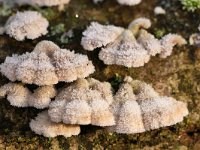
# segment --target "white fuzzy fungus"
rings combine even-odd
[[[189,41],[190,45],[194,45],[195,46],[200,47],[200,33],[195,33],[191,35],[190,36]],[[199,24],[198,30],[200,31],[200,26]]]
[[[174,34],[169,34],[165,36],[160,40],[155,38],[152,34],[148,33],[145,29],[148,29],[151,25],[150,20],[145,18],[139,18],[132,21],[127,29],[122,28],[109,25],[102,25],[96,22],[92,22],[90,26],[83,32],[83,37],[81,43],[84,49],[92,51],[97,48],[101,48],[99,55],[99,59],[101,59],[105,64],[110,65],[114,64],[121,65],[128,67],[138,67],[142,66],[149,61],[151,56],[154,56],[159,53],[162,58],[166,58],[167,56],[171,55],[173,48],[176,44],[181,45],[187,43],[181,36]]]
[[[14,81],[18,80],[24,82],[22,83],[35,84],[40,86],[45,85],[51,85],[56,84],[60,81],[71,82],[80,78],[84,78],[90,75],[95,70],[93,65],[91,61],[89,61],[87,56],[80,54],[75,54],[72,50],[72,52],[66,49],[61,49],[56,45],[52,42],[48,41],[42,41],[36,46],[33,52],[24,54],[19,56],[14,54],[12,57],[7,57],[4,63],[0,65],[0,70],[2,74],[6,76],[9,80]]]
[[[51,121],[48,115],[48,112],[46,111],[42,111],[44,112],[39,113],[37,117],[36,118],[31,120],[30,125],[31,130],[35,132],[37,134],[42,135],[46,137],[55,137],[61,135],[62,135],[67,138],[67,137],[71,137],[73,135],[78,135],[80,132],[80,126],[76,125],[68,125],[61,123],[55,123]]]
[[[27,106],[35,107],[39,109],[42,109],[48,107],[51,101],[51,98],[54,98],[56,95],[56,91],[54,87],[52,86],[46,86],[40,87],[37,89],[32,93],[29,89],[25,87],[21,84],[11,83],[7,83],[9,84],[6,84],[1,87],[0,88],[0,97],[5,97],[7,94],[7,98],[10,103],[12,106],[23,107],[29,107]]]
[[[156,6],[154,9],[154,14],[157,15],[165,15],[166,13],[166,11],[160,6]]]
[[[90,26],[88,27],[86,31],[83,32],[83,37],[81,43],[83,45],[84,49],[91,51],[95,49],[100,47],[105,46],[109,43],[113,42],[117,37],[121,35],[124,30],[124,29],[120,27],[116,27],[111,25],[105,26],[100,24],[96,22],[92,22]]]
[[[26,39],[24,38],[31,39],[35,39],[43,35],[45,35],[48,33],[47,29],[49,25],[49,23],[39,12],[33,11],[26,11],[22,12],[17,12],[17,14],[10,17],[7,21],[4,27],[4,32],[9,35],[9,36],[14,38],[19,41],[22,41]]]
[[[181,36],[176,34],[169,34],[165,36],[161,39],[161,43],[162,49],[160,55],[161,58],[165,58],[171,55],[173,48],[175,45],[183,45],[187,43],[185,39]]]
[[[60,122],[62,121],[67,124],[84,124],[82,125],[90,124],[100,126],[107,126],[114,125],[114,117],[112,113],[110,112],[109,107],[113,100],[111,88],[110,84],[106,82],[101,82],[91,78],[89,79],[80,79],[70,86],[61,90],[61,91],[50,105],[48,112],[52,121],[56,122]]]
[[[125,82],[120,87],[114,98],[113,104],[111,106],[113,114],[114,112],[116,125],[109,127],[108,126],[108,130],[113,132],[130,134],[144,132],[144,131],[156,129],[162,127],[173,125],[177,123],[182,121],[184,116],[188,115],[188,110],[186,104],[182,102],[177,101],[170,97],[161,96],[149,85],[143,82],[136,80],[131,80],[129,76],[128,79],[126,77]]]

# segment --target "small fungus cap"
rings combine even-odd
[[[73,135],[78,135],[80,132],[80,126],[76,125],[66,125],[62,123],[55,123],[51,121],[48,115],[48,112],[46,111],[42,111],[44,112],[39,113],[37,117],[36,118],[31,120],[30,124],[29,124],[32,131],[33,131],[37,134],[42,135],[46,137],[55,137],[61,135],[62,135],[67,138],[67,137],[71,137]]]
[[[4,32],[9,35],[9,36],[14,38],[19,41],[22,41],[26,39],[24,38],[31,39],[35,39],[43,35],[46,35],[48,31],[47,30],[49,23],[39,12],[33,11],[25,11],[23,12],[17,12],[17,14],[10,17],[7,21],[4,28]]]
[[[35,107],[39,109],[42,109],[48,107],[51,101],[52,100],[50,99],[55,97],[57,93],[56,89],[52,86],[45,86],[37,88],[34,92],[32,92],[26,87],[21,84],[13,83],[9,83],[0,87],[0,96],[3,97],[7,96],[7,100],[9,101],[12,106],[23,107]]]
[[[138,80],[134,80],[130,77],[125,77],[124,81],[117,92],[114,98],[113,104],[111,105],[111,109],[115,117],[115,126],[107,127],[108,131],[120,133],[131,134],[143,132],[150,130],[156,129],[162,127],[173,125],[179,122],[183,121],[183,118],[188,115],[188,111],[187,106],[185,103],[178,101],[171,97],[161,96],[149,85],[144,82]]]
[[[80,78],[84,78],[88,76],[95,71],[95,69],[92,63],[86,55],[78,54],[74,53],[74,51],[70,51],[66,49],[61,49],[51,41],[43,41],[37,44],[33,52],[24,54],[19,56],[18,55],[14,55],[5,59],[5,62],[0,65],[0,70],[2,74],[8,77],[12,81],[18,80],[24,82],[22,83],[35,84],[40,86],[47,85],[52,85],[56,84],[60,81],[71,82]]]
[[[58,122],[62,121],[66,124],[80,124],[84,125],[89,124],[100,126],[105,126],[114,125],[114,118],[112,113],[110,112],[109,107],[113,100],[112,93],[111,85],[105,82],[101,82],[97,80],[90,78],[88,79],[80,79],[68,87],[62,89],[55,99],[50,105],[48,112],[52,121]]]

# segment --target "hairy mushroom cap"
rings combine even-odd
[[[114,123],[114,118],[112,113],[110,112],[109,107],[113,100],[111,88],[111,85],[105,82],[101,82],[94,79],[80,79],[74,83],[70,86],[66,88],[63,89],[58,95],[55,100],[50,105],[48,112],[52,121],[58,122],[62,121],[67,124],[89,124],[101,126],[106,126],[113,125]]]
[[[80,132],[80,126],[76,125],[68,125],[61,123],[55,123],[50,120],[47,110],[43,112],[38,114],[38,116],[34,119],[31,120],[30,125],[31,130],[35,132],[37,134],[42,135],[46,137],[55,137],[61,135],[63,135],[65,137],[71,137],[73,135],[78,135]]]
[[[138,18],[134,20],[129,24],[128,29],[132,31],[135,36],[140,30],[141,29],[147,29],[151,27],[151,21],[149,19],[145,18]]]
[[[66,81],[71,82],[76,80],[79,78],[84,78],[88,76],[89,76],[89,74],[93,73],[95,69],[91,61],[89,61],[87,55],[75,54],[74,51],[67,51],[63,49],[59,50],[61,51],[56,51],[53,56],[56,68],[56,73],[59,79],[59,81]]]
[[[156,6],[154,9],[154,14],[157,15],[165,15],[166,14],[166,10],[164,9],[160,6]]]
[[[188,110],[186,104],[182,102],[177,101],[174,99],[170,97],[160,97],[158,98],[152,99],[148,99],[140,102],[140,105],[142,113],[144,126],[146,130],[150,130],[155,129],[162,127],[173,125],[179,122],[183,121],[183,117],[187,115],[188,115]]]
[[[132,88],[135,95],[137,101],[139,102],[141,100],[152,99],[160,97],[158,93],[153,89],[153,87],[146,83],[138,80],[127,81],[126,76],[125,81],[126,82],[130,85],[131,85]]]
[[[6,23],[4,29],[5,33],[19,41],[23,41],[25,38],[30,39],[34,39],[46,34],[47,34],[48,31],[47,30],[49,24],[47,20],[38,12],[34,11],[25,11],[23,12],[17,12],[17,14],[13,16],[10,17]]]
[[[189,44],[192,45],[193,45],[199,48],[200,46],[200,33],[194,33],[190,35],[189,40]],[[198,29],[200,32],[200,26],[199,24]]]
[[[137,80],[135,81],[128,77],[124,80],[126,81],[120,87],[114,98],[115,99],[111,107],[113,114],[114,112],[116,125],[106,128],[110,131],[113,132],[130,134],[144,132],[144,131],[156,129],[161,127],[168,126],[175,124],[182,121],[184,116],[188,115],[188,110],[186,104],[182,102],[177,101],[170,97],[163,97],[158,95],[151,86],[143,82]]]
[[[0,88],[0,95],[1,97],[5,97],[7,94],[7,99],[10,103],[11,105],[19,107],[29,107],[27,106],[35,107],[39,109],[42,109],[48,107],[51,101],[51,98],[54,98],[56,95],[56,91],[54,87],[52,86],[48,86],[40,87],[33,92],[33,93],[27,88],[20,84],[14,83],[10,83],[6,84],[1,87]]]
[[[159,40],[155,38],[152,34],[149,33],[145,30],[140,30],[139,33],[137,40],[137,42],[143,46],[148,53],[149,55],[154,56],[157,54],[159,54],[161,52],[162,48]]]
[[[30,53],[28,58],[19,64],[18,65],[16,72],[17,79],[24,82],[24,83],[40,85],[50,85],[57,84],[58,82],[58,78],[55,72],[55,68],[51,63],[51,61],[49,57],[44,53],[37,53],[33,52],[31,53]]]
[[[52,56],[55,51],[59,51],[60,49],[60,47],[51,41],[47,41],[46,40],[39,42],[35,47],[33,51],[36,52],[42,52],[46,54],[50,57],[52,57]]]
[[[57,93],[56,89],[52,86],[44,86],[40,87],[35,90],[34,91],[32,95],[32,99],[31,97],[28,101],[29,105],[35,107],[39,109],[42,109],[48,107],[51,101],[52,100],[50,99],[55,97]]]
[[[132,6],[135,5],[139,4],[142,0],[117,0],[119,4]]]
[[[161,58],[165,58],[171,55],[173,48],[175,45],[183,45],[187,43],[186,41],[182,36],[174,34],[168,34],[161,39],[161,43],[162,49],[160,55]]]
[[[138,44],[133,34],[130,30],[126,30],[116,41],[110,44],[108,44],[104,49],[103,47],[99,54],[99,58],[104,61],[105,64],[110,65],[114,64],[121,65],[128,67],[138,67],[142,66],[149,61],[150,57],[147,52],[142,46]]]
[[[12,55],[12,57],[8,57],[10,56],[6,57],[6,58],[3,64],[0,65],[0,69],[2,74],[6,76],[9,80],[14,81],[18,80],[17,79],[16,75],[16,71],[18,67],[18,63],[19,64],[25,60],[25,58],[26,60],[28,55],[25,54],[20,56],[18,55]]]
[[[52,42],[48,41],[43,41],[37,44],[35,48],[32,53],[26,53],[20,56],[16,55],[6,58],[5,62],[0,65],[1,73],[5,76],[12,81],[18,80],[30,84],[35,84],[40,86],[45,85],[51,85],[56,84],[60,81],[71,82],[79,78],[84,78],[88,76],[95,71],[95,69],[91,61],[89,61],[87,56],[80,54],[75,54],[75,53],[65,49],[61,49],[56,45]]]
[[[124,29],[120,27],[116,27],[112,25],[109,25],[105,26],[100,24],[96,22],[92,22],[88,28],[83,32],[83,37],[81,41],[81,43],[85,50],[87,50],[91,51],[95,49],[100,47],[105,46],[109,43],[114,42],[117,37],[121,35],[121,34],[124,30]]]
[[[108,130],[112,132],[123,133],[128,133],[126,134],[135,133],[145,132],[144,126],[142,121],[142,117],[140,107],[136,101],[136,96],[134,95],[132,87],[127,83],[121,85],[118,91],[114,97],[114,101],[112,105],[111,104],[112,111],[115,116],[115,119],[116,125],[109,127],[107,127]]]
[[[20,5],[29,4],[27,5],[31,5],[46,6],[50,6],[48,7],[60,5],[67,4],[71,1],[69,0],[15,0],[16,3]]]
[[[11,105],[19,107],[25,107],[29,106],[28,101],[31,94],[31,92],[26,88],[22,85],[21,84],[9,83],[7,84],[6,84],[0,87],[0,97],[5,97],[7,94],[7,99],[10,103]]]
[[[93,21],[90,26],[84,31],[81,43],[85,50],[93,50],[96,48],[101,48],[99,55],[99,59],[102,60],[105,64],[110,65],[116,64],[117,65],[122,65],[128,67],[138,67],[142,66],[149,61],[151,56],[155,56],[156,54],[160,54],[160,57],[164,58],[170,55],[173,49],[176,44],[180,45],[185,44],[185,40],[181,36],[174,34],[169,34],[160,40],[155,38],[152,34],[148,33],[145,29],[151,28],[151,21],[146,18],[139,18],[132,21],[129,25],[128,29],[126,29],[109,25],[102,25]]]

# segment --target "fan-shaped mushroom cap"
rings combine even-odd
[[[50,57],[52,57],[52,55],[55,51],[59,51],[60,49],[60,47],[51,41],[47,41],[46,40],[39,42],[35,47],[33,51],[36,52],[42,52],[46,54]]]
[[[143,132],[145,131],[143,123],[142,118],[140,107],[138,103],[136,102],[136,98],[133,92],[133,90],[131,86],[127,83],[123,84],[122,84],[115,96],[113,104],[111,106],[113,114],[114,112],[116,125],[109,127],[107,127],[108,130],[112,132],[123,133],[130,134]]]
[[[128,67],[138,67],[142,66],[149,61],[151,56],[155,56],[156,54],[160,54],[160,56],[164,58],[170,55],[173,49],[176,44],[180,45],[185,44],[185,40],[182,37],[175,34],[169,34],[164,37],[160,40],[157,39],[151,34],[144,30],[150,28],[151,24],[150,20],[145,18],[139,18],[132,21],[129,25],[128,29],[126,29],[109,25],[100,25],[99,23],[93,22],[91,24],[83,33],[83,35],[81,43],[85,50],[93,50],[96,48],[101,48],[99,55],[99,59],[101,59],[105,64],[110,65],[114,64],[118,65],[122,65]]]
[[[79,79],[79,80],[75,82],[75,83],[68,87],[63,89],[58,95],[55,100],[51,103],[48,111],[50,116],[51,120],[55,122],[59,122],[62,121],[67,124],[89,124],[101,126],[106,126],[113,125],[114,123],[114,118],[112,113],[110,112],[109,107],[113,100],[111,88],[111,85],[105,82],[101,82],[94,79]]]
[[[162,127],[173,125],[179,122],[183,121],[183,117],[187,115],[188,115],[188,110],[186,104],[182,102],[177,101],[174,99],[170,97],[159,97],[161,98],[149,99],[145,100],[140,102],[141,112],[142,110],[143,122],[146,130],[150,130],[155,129]]]
[[[104,61],[105,64],[110,65],[114,64],[121,65],[128,67],[138,67],[142,66],[149,61],[150,57],[147,52],[142,46],[138,44],[133,34],[130,30],[126,30],[123,34],[123,35],[119,37],[116,41],[111,44],[108,44],[104,49],[103,47],[99,54],[99,58]]]
[[[111,106],[111,109],[115,116],[116,125],[109,127],[108,126],[108,130],[113,132],[130,134],[143,132],[147,130],[157,129],[158,128],[175,124],[182,121],[184,116],[188,115],[188,110],[186,104],[182,102],[177,101],[170,97],[163,97],[158,95],[151,86],[143,82],[137,80],[135,81],[128,77],[124,80],[126,81],[120,87],[114,98],[114,102]]]
[[[17,80],[21,81],[25,83],[40,85],[50,85],[58,83],[58,78],[55,72],[55,69],[51,62],[50,58],[44,53],[38,53],[32,52],[34,53],[29,53],[26,60],[25,60],[19,64],[18,65],[16,71]]]
[[[134,20],[129,24],[128,29],[132,31],[135,36],[140,30],[141,29],[147,29],[151,27],[151,21],[149,19],[145,18],[138,18]]]
[[[33,97],[28,100],[29,104],[29,106],[32,106],[40,109],[48,107],[51,101],[52,100],[50,99],[55,97],[57,93],[56,89],[52,86],[43,86],[38,88],[33,92],[32,96]]]
[[[119,27],[117,27],[110,25],[105,26],[100,24],[97,22],[92,22],[90,26],[83,32],[83,37],[81,43],[84,48],[85,49],[91,51],[95,49],[100,47],[105,46],[109,43],[114,42],[117,37],[121,35],[121,34],[124,30],[123,28]]]
[[[26,4],[31,5],[46,6],[51,6],[49,7],[54,6],[60,5],[67,4],[71,1],[69,0],[15,0],[17,4],[22,5]]]
[[[38,114],[38,116],[34,119],[31,120],[30,125],[31,130],[35,132],[37,134],[42,135],[46,137],[55,137],[61,135],[63,135],[65,137],[71,137],[73,135],[78,135],[80,132],[80,126],[76,125],[68,125],[61,123],[55,123],[51,121],[48,115],[48,112],[46,111],[43,112]]]
[[[159,40],[155,38],[152,34],[149,33],[145,30],[140,30],[139,33],[137,40],[137,42],[143,46],[148,53],[149,55],[154,56],[155,56],[155,55],[160,53],[162,49],[162,47]]]
[[[131,80],[127,78],[131,78],[130,77],[126,77],[124,80],[124,82],[128,83],[132,88],[135,95],[137,101],[139,102],[141,100],[152,99],[160,97],[158,93],[153,89],[153,87],[146,83],[138,80]]]
[[[7,98],[11,105],[19,107],[25,107],[32,106],[37,108],[40,109],[47,107],[48,107],[51,101],[51,97],[52,98],[56,96],[56,91],[54,87],[52,86],[48,86],[40,87],[33,92],[33,93],[27,88],[20,84],[12,83],[8,83],[1,87],[0,88],[0,95],[1,97],[5,97],[7,94]]]
[[[179,35],[173,34],[169,34],[165,36],[161,39],[162,50],[160,54],[161,59],[162,58],[166,58],[166,57],[171,55],[173,48],[175,45],[183,45],[187,43],[185,39]]]
[[[75,53],[65,49],[61,49],[56,45],[52,42],[48,41],[42,41],[35,47],[34,51],[30,53],[26,53],[20,56],[14,55],[11,57],[7,57],[4,63],[0,65],[1,73],[6,76],[12,81],[18,80],[28,84],[45,85],[51,85],[56,84],[60,81],[71,82],[79,78],[84,78],[88,76],[95,71],[93,64],[89,61],[87,56],[80,54],[75,54]]]
[[[4,86],[0,87],[0,97],[5,97],[7,94],[7,98],[11,105],[19,107],[27,107],[29,105],[28,102],[29,98],[31,94],[31,92],[26,88],[25,88],[21,85],[19,84],[10,83],[6,84]]]
[[[4,32],[9,35],[9,36],[14,38],[19,41],[23,41],[25,38],[30,39],[34,39],[46,34],[47,34],[48,31],[47,30],[49,24],[47,20],[38,12],[34,11],[26,11],[22,12],[17,12],[17,14],[15,15],[10,17],[6,23],[4,28]]]

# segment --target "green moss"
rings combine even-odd
[[[156,38],[160,38],[164,36],[166,32],[167,31],[163,28],[159,29],[156,29],[158,28],[154,29],[154,34]]]
[[[183,6],[183,8],[189,11],[193,11],[192,12],[196,10],[196,9],[200,9],[200,0],[180,0]]]
[[[56,25],[50,27],[50,32],[51,36],[56,36],[54,35],[60,34],[64,32],[65,32],[66,28],[65,30],[65,26],[64,23],[60,23]]]
[[[12,8],[6,5],[2,5],[1,7],[0,5],[0,16],[9,16],[12,12]]]

